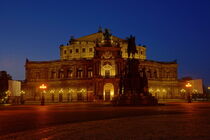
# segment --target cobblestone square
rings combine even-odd
[[[16,139],[20,140],[35,139],[89,139],[196,139],[194,140],[203,139],[210,139],[210,103],[169,103],[165,105],[159,106],[122,107],[114,107],[108,104],[78,103],[71,103],[73,104],[47,105],[44,106],[36,105],[0,106],[0,140],[9,139]]]

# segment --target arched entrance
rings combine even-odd
[[[69,92],[67,95],[67,102],[70,102],[71,98],[71,94]]]
[[[104,86],[103,93],[103,97],[105,101],[109,101],[112,100],[113,96],[114,98],[114,87],[112,83],[106,83]]]
[[[59,94],[59,102],[63,102],[63,94]]]
[[[54,101],[54,94],[51,94],[51,97],[53,103]]]
[[[82,92],[78,92],[77,95],[77,101],[83,101],[84,100],[83,95],[83,93]]]

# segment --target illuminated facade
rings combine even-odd
[[[41,93],[44,92],[46,102],[60,102],[83,101],[103,100],[108,101],[112,99],[115,96],[119,94],[119,84],[120,76],[124,69],[126,61],[128,57],[127,50],[127,41],[123,39],[111,35],[108,30],[102,32],[101,30],[96,33],[76,39],[72,38],[67,45],[60,45],[60,60],[52,61],[31,61],[27,60],[25,65],[26,73],[26,80],[23,86],[26,93],[27,100],[40,100]],[[149,92],[158,98],[175,98],[179,96],[177,74],[177,62],[163,62],[151,61],[146,59],[146,46],[137,46],[137,52],[135,56],[140,62],[139,71],[145,67],[149,84]],[[44,83],[47,87],[46,90],[42,90],[38,87]]]

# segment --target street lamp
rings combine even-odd
[[[41,94],[42,92],[41,97],[41,105],[44,105],[45,103],[44,92],[46,88],[47,90],[47,86],[44,84],[43,84],[38,87],[42,90]]]
[[[210,88],[210,86],[208,86],[207,90],[208,88],[207,93],[207,100],[209,100]]]
[[[187,95],[188,93],[187,99],[188,97],[188,103],[191,103],[191,100],[190,89],[192,86],[193,85],[189,82],[187,82],[185,86],[188,90]]]
[[[20,92],[21,96],[19,97],[21,97],[20,102],[22,104],[24,104],[25,101],[24,98],[25,91],[21,90]]]
[[[11,94],[11,92],[12,91],[8,90],[4,93],[6,94],[4,98],[4,102],[7,103],[8,103],[8,99]]]

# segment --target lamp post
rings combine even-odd
[[[46,88],[47,90],[47,86],[44,84],[43,84],[38,87],[42,90],[41,95],[41,105],[44,105],[45,103],[44,92]]]
[[[191,103],[191,100],[190,89],[192,86],[193,85],[189,82],[187,82],[185,86],[188,90],[187,93],[188,104],[189,103]]]
[[[20,103],[23,104],[24,104],[25,101],[24,98],[25,91],[22,90],[20,93],[21,94],[20,99]]]
[[[9,97],[11,94],[12,93],[8,90],[4,93],[6,94],[4,98],[4,102],[7,103],[8,103]]]
[[[207,90],[208,88],[207,93],[207,100],[209,100],[210,88],[210,86],[208,86]]]

